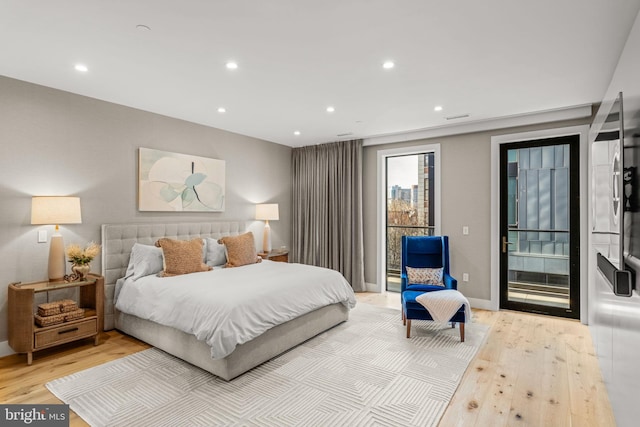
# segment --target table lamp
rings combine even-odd
[[[268,253],[271,251],[271,238],[270,231],[269,220],[278,220],[279,218],[278,204],[256,204],[256,220],[262,220],[266,221],[264,229],[263,238],[263,252]]]
[[[81,218],[80,198],[76,197],[46,196],[32,196],[31,225],[55,225],[55,233],[51,236],[48,265],[48,275],[50,281],[57,281],[62,280],[66,272],[64,243],[62,236],[59,232],[59,224],[78,224],[82,223]]]

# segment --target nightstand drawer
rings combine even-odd
[[[34,348],[37,349],[73,340],[84,337],[89,337],[97,334],[97,318],[64,324],[52,329],[35,333],[35,343]]]

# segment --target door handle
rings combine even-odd
[[[507,253],[507,251],[508,245],[512,245],[513,243],[508,241],[506,236],[503,236],[502,239],[502,251],[503,253]]]

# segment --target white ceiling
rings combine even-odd
[[[2,75],[288,145],[296,146],[383,135],[600,102],[640,7],[640,0],[180,0],[0,0],[0,71]],[[76,63],[86,64],[90,71],[83,74],[73,70]],[[397,66],[389,71],[382,68],[384,60],[394,60]],[[224,66],[229,59],[238,62],[238,70],[229,70]],[[466,114],[470,117],[451,121],[445,118]],[[324,111],[329,104],[337,110],[332,114]],[[135,28],[140,24],[150,27],[150,32]],[[216,111],[221,105],[228,110],[223,115]],[[434,106],[443,105],[443,112],[434,112]]]

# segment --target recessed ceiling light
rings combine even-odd
[[[328,106],[326,109],[327,112],[332,113],[336,110],[335,109],[333,106]]]
[[[137,24],[139,25],[136,25],[136,29],[143,31],[149,31],[152,29],[149,26],[141,24]]]
[[[299,131],[295,131],[293,132],[295,136],[298,136],[302,133]]]
[[[434,109],[434,111],[438,112],[443,110],[443,107],[441,106],[435,106]]]
[[[226,111],[226,108],[222,107],[220,107],[216,110],[220,113],[226,113],[227,109]]]
[[[76,64],[74,68],[75,68],[76,71],[82,72],[86,72],[88,71],[88,67],[86,65],[82,64]]]
[[[390,69],[394,68],[395,64],[393,61],[387,61],[383,63],[383,68],[386,69]]]
[[[235,62],[231,61],[226,63],[226,68],[232,70],[234,70],[238,68],[238,64]]]

